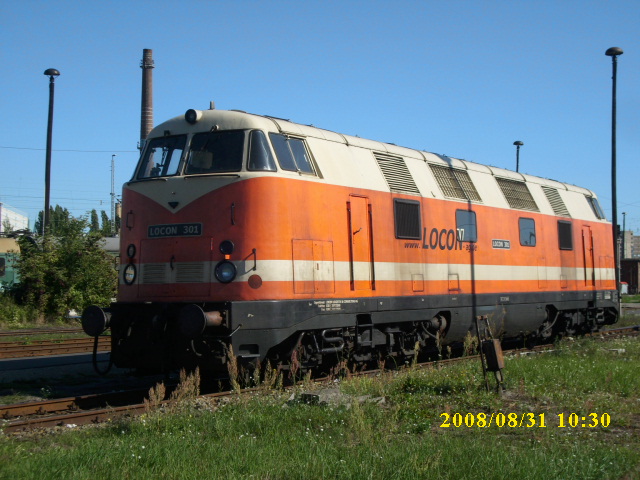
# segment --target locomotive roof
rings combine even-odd
[[[305,137],[310,137],[397,156],[419,160],[465,170],[480,172],[498,177],[542,185],[595,197],[595,193],[588,189],[563,182],[469,161],[425,151],[413,149],[392,144],[339,133],[309,125],[298,124],[289,120],[270,116],[254,114],[238,110],[221,110],[211,109],[200,111],[203,117],[194,125],[187,123],[184,115],[180,115],[158,125],[150,132],[149,137],[162,136],[167,131],[177,131],[189,133],[202,132],[204,125],[207,130],[215,125],[220,125],[224,130],[243,129],[258,129]]]

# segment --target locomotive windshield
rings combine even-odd
[[[240,171],[242,167],[244,146],[244,131],[217,131],[213,132],[197,134],[193,136],[187,161],[185,171],[185,175],[214,173],[235,172]]]
[[[140,162],[140,166],[137,174],[136,179],[144,179],[158,177],[175,175],[178,171],[181,156],[186,144],[186,135],[180,135],[178,136],[169,136],[151,139]]]
[[[274,157],[269,144],[269,140],[262,130],[213,130],[208,132],[196,133],[188,139],[187,135],[169,135],[150,139],[140,161],[135,180],[143,180],[180,175],[201,175],[240,172],[243,168],[246,155],[247,159],[246,170],[251,171],[277,171],[276,160],[283,170],[301,173],[315,174],[315,170],[303,139],[285,136],[281,134],[269,133],[269,137],[276,154]],[[248,152],[245,156],[245,147]]]

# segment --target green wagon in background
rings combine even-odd
[[[0,238],[0,292],[10,287],[19,282],[19,274],[17,270],[16,265],[20,250],[20,248],[16,240],[12,238]]]

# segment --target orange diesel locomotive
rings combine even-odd
[[[111,327],[112,360],[119,367],[154,368],[196,367],[223,372],[230,350],[244,363],[290,364],[293,356],[301,368],[327,367],[341,358],[363,363],[392,355],[402,362],[415,354],[415,347],[463,340],[478,315],[488,316],[494,330],[505,336],[548,337],[559,333],[589,331],[617,321],[618,308],[611,229],[593,192],[576,186],[421,151],[345,135],[272,117],[212,109],[207,111],[191,110],[156,127],[150,134],[132,178],[123,188],[120,283],[117,301],[107,309],[89,307],[82,316],[86,333],[94,336]]]

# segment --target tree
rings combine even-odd
[[[73,218],[68,210],[56,204],[55,208],[50,206],[49,209],[49,233],[52,235],[59,235],[60,231],[64,231],[70,221]],[[44,219],[43,220],[44,211],[40,211],[34,226],[35,232],[42,235],[43,231]]]
[[[107,214],[103,209],[101,212],[102,228],[102,232],[101,232],[103,236],[111,236],[113,232],[112,227],[112,223]]]
[[[17,293],[20,300],[24,303],[35,308],[42,314],[49,318],[58,318],[64,316],[71,308],[80,311],[92,304],[107,306],[115,295],[117,284],[117,276],[113,259],[102,247],[102,238],[99,234],[88,232],[88,221],[67,216],[67,221],[57,223],[55,236],[49,235],[46,250],[33,245],[25,239],[20,240],[21,254],[18,264],[21,277],[20,287]]]
[[[99,233],[100,231],[100,225],[98,215],[96,210],[92,209],[90,213],[90,222],[89,231],[92,233]]]
[[[0,229],[0,233],[9,234],[13,232],[13,228],[11,224],[10,220],[5,218],[2,222],[2,228]]]

